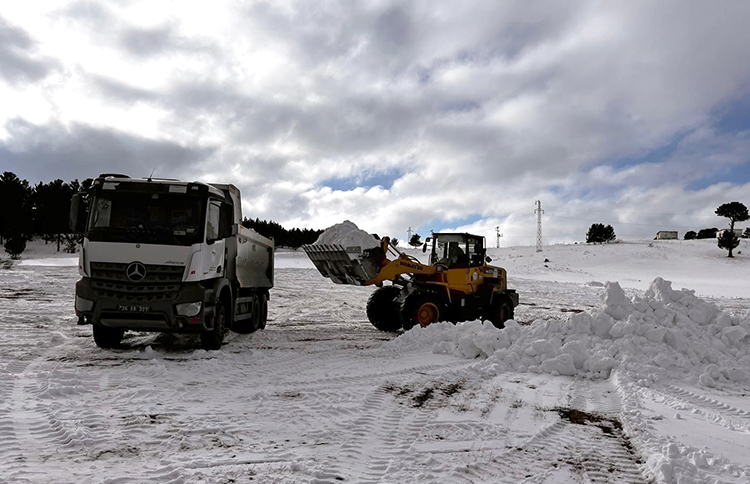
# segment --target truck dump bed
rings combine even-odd
[[[236,274],[241,287],[273,288],[274,260],[274,242],[252,230],[239,225],[237,236]]]

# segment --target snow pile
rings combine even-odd
[[[548,374],[607,378],[614,367],[633,372],[639,378],[654,380],[675,376],[711,387],[734,382],[747,382],[750,378],[750,320],[735,318],[721,311],[713,304],[696,297],[691,289],[673,290],[669,282],[657,277],[642,297],[628,298],[617,282],[607,283],[602,298],[602,309],[573,315],[563,322],[556,320],[538,320],[529,326],[521,326],[514,321],[508,321],[504,330],[500,331],[490,324],[476,321],[453,326],[446,323],[409,331],[399,338],[404,340],[394,345],[433,344],[433,352],[457,354],[468,358],[487,357],[479,368],[491,375],[506,371],[543,372]]]
[[[332,226],[325,230],[314,243],[313,245],[336,244],[340,245],[344,247],[359,246],[364,250],[379,247],[381,242],[365,231],[359,229],[353,222],[346,220],[343,222]]]

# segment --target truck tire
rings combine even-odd
[[[100,324],[93,324],[93,334],[94,340],[97,346],[105,349],[118,347],[120,344],[124,333],[124,329],[106,327]]]
[[[408,330],[417,325],[425,327],[441,320],[442,314],[442,303],[437,295],[427,292],[415,292],[407,297],[404,301],[401,310],[401,315],[404,329]]]
[[[402,290],[396,286],[384,286],[375,290],[368,299],[366,310],[368,319],[374,327],[382,331],[394,332],[401,328],[402,324],[399,312],[399,305],[395,302]]]
[[[226,321],[226,304],[222,301],[218,301],[214,309],[214,313],[213,330],[201,332],[201,345],[203,349],[210,350],[216,350],[220,349],[223,342],[223,338],[225,333]]]
[[[251,317],[246,319],[236,320],[233,323],[232,330],[237,333],[242,334],[249,334],[254,332],[260,328],[260,323],[262,307],[261,296],[255,296],[255,297],[252,303],[251,313]]]
[[[265,329],[267,321],[268,311],[268,300],[266,294],[262,294],[259,296],[260,302],[259,318],[258,325],[258,329]]]
[[[507,296],[501,296],[494,301],[489,313],[487,319],[491,321],[496,328],[503,329],[506,321],[514,318],[514,309],[512,301]]]

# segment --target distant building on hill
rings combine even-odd
[[[678,232],[676,231],[659,231],[656,235],[656,240],[678,239]]]
[[[721,238],[722,234],[726,232],[730,230],[731,229],[723,229],[716,232],[716,238]],[[743,234],[743,229],[734,228],[734,232],[736,236],[737,234],[737,237],[741,237]]]

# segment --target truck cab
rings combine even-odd
[[[95,179],[89,191],[74,196],[71,206],[71,228],[84,235],[79,260],[80,279],[77,284],[75,310],[81,324],[93,324],[95,342],[102,347],[118,346],[125,330],[200,333],[203,347],[217,350],[227,329],[250,332],[263,327],[273,281],[274,242],[242,226],[240,191],[232,185],[209,184],[168,179],[136,179],[116,174],[104,174]]]

